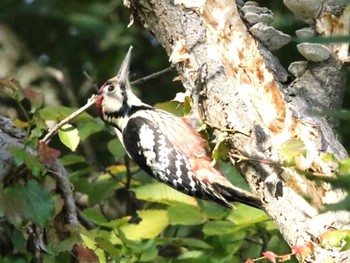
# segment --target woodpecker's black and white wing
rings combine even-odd
[[[123,141],[125,149],[132,158],[142,169],[155,178],[163,182],[180,191],[196,196],[199,189],[198,186],[199,182],[195,177],[190,164],[186,157],[171,142],[162,132],[155,122],[149,119],[136,114],[131,116],[123,130]]]

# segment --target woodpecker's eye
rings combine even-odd
[[[109,92],[113,92],[115,89],[114,85],[109,85],[107,89],[108,91]]]

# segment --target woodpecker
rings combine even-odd
[[[183,193],[202,199],[210,200],[230,208],[234,207],[230,202],[238,201],[251,206],[262,209],[262,202],[252,194],[232,185],[222,174],[217,167],[212,165],[212,160],[207,149],[205,140],[200,135],[183,117],[179,117],[144,103],[132,92],[129,80],[129,70],[132,46],[130,47],[116,76],[110,79],[101,86],[96,104],[97,112],[103,121],[113,126],[128,155],[147,173],[156,179]]]

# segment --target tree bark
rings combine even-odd
[[[284,143],[290,140],[300,140],[306,145],[307,155],[297,159],[298,169],[328,176],[334,176],[335,163],[322,160],[324,154],[331,153],[339,160],[348,157],[345,149],[339,142],[333,129],[334,121],[314,112],[333,108],[341,105],[345,84],[345,77],[342,60],[349,46],[334,45],[330,47],[332,54],[330,58],[320,63],[309,62],[306,71],[291,82],[290,77],[271,53],[250,34],[247,26],[240,15],[240,7],[232,0],[183,1],[161,0],[138,0],[125,3],[132,9],[134,17],[141,21],[144,26],[154,34],[165,49],[178,70],[185,88],[191,92],[194,101],[198,103],[202,118],[222,130],[232,129],[239,132],[230,134],[228,142],[234,150],[250,160],[235,163],[253,190],[264,202],[267,214],[277,225],[285,239],[291,245],[304,245],[309,243],[314,245],[314,256],[309,258],[310,262],[324,262],[330,258],[337,262],[349,261],[349,251],[341,252],[337,249],[321,247],[315,240],[330,227],[343,228],[349,224],[349,211],[337,211],[319,212],[324,204],[340,202],[345,196],[345,192],[332,190],[325,182],[320,187],[292,167],[281,166],[281,149]],[[331,13],[331,8],[325,4],[316,17],[316,29],[321,35],[330,36],[337,32],[335,23],[348,18],[348,9],[338,9],[338,14]],[[349,33],[348,24],[342,33]],[[256,161],[256,159],[272,161]]]

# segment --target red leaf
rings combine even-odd
[[[292,246],[292,252],[293,252],[299,255],[303,258],[305,258],[313,252],[313,246],[310,242],[303,246],[293,245]]]
[[[275,260],[277,256],[278,257],[274,252],[270,251],[264,251],[266,252],[262,252],[263,256],[271,262],[275,263],[277,261]]]
[[[31,89],[25,88],[27,89],[23,89],[25,98],[26,98],[30,101],[32,108],[36,110],[42,106],[44,102],[44,98],[43,94],[37,92]]]
[[[98,258],[94,251],[91,249],[81,246],[75,246],[74,250],[79,263],[99,263]]]
[[[46,144],[42,142],[38,142],[38,155],[41,161],[45,164],[50,164],[54,162],[56,158],[60,155],[60,151],[56,149],[50,147]]]

